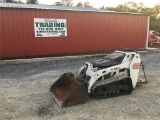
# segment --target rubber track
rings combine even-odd
[[[109,85],[109,84],[126,79],[126,78],[130,78],[128,76],[124,76],[124,75],[123,76],[112,77],[106,80],[100,80],[100,81],[97,81],[93,85],[91,89],[91,92],[93,96],[97,97],[97,98],[109,98],[109,96],[98,96],[95,94],[95,91],[97,87],[103,86],[103,85]],[[115,96],[112,96],[112,97],[115,97]],[[117,95],[116,95],[117,96]],[[111,96],[110,97],[111,97]]]

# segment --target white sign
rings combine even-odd
[[[67,28],[66,19],[50,19],[38,18],[34,18],[34,23],[35,37],[54,37],[67,36]]]

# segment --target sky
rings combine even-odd
[[[155,4],[160,3],[160,0],[74,0],[72,1],[76,4],[79,2],[83,2],[87,1],[90,2],[91,5],[96,8],[99,8],[104,5],[104,6],[109,7],[115,7],[119,4],[123,4],[129,1],[135,2],[138,3],[142,2],[146,5],[145,6],[149,7],[153,7]],[[39,2],[39,4],[47,4],[51,5],[58,1],[62,1],[60,0],[38,0]]]

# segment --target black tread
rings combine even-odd
[[[127,76],[117,76],[119,77],[114,77],[108,78],[110,79],[96,81],[93,85],[91,89],[91,93],[94,97],[101,98],[107,98],[120,96],[119,95],[123,95],[131,94],[133,89],[132,84],[132,83],[131,79]],[[112,87],[110,86],[115,84],[116,85],[122,85],[130,88],[128,89],[130,90],[123,92],[122,91],[120,92],[118,96],[116,93],[115,95],[108,95],[110,96],[106,95],[102,95],[100,96],[96,94],[97,87],[98,88],[102,87],[101,88],[103,89],[105,87]],[[128,81],[124,84],[123,85],[123,81]]]

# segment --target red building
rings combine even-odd
[[[94,52],[101,51],[114,50],[120,48],[145,48],[146,45],[149,19],[149,16],[141,14],[127,13],[116,12],[110,11],[106,11],[93,8],[66,7],[62,6],[44,5],[32,5],[24,4],[4,3],[0,3],[0,59],[15,58],[29,56],[34,56],[49,55],[53,56],[59,54],[81,53],[88,52]]]

